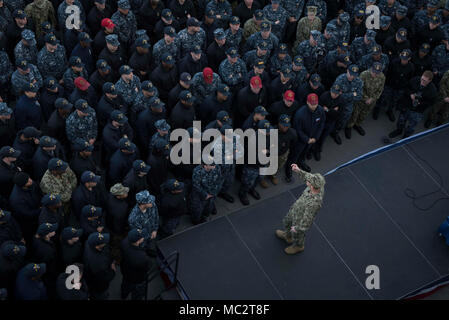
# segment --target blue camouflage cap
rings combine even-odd
[[[310,34],[315,41],[319,41],[321,40],[321,36],[322,36],[321,32],[317,30],[312,30],[310,33]]]
[[[45,263],[35,264],[37,263],[29,263],[23,268],[24,274],[26,277],[31,278],[35,278],[40,277],[45,274],[46,270],[47,270],[46,265]]]
[[[167,8],[165,9],[163,9],[161,15],[164,19],[169,21],[173,19],[173,14],[171,10]]]
[[[376,35],[376,31],[371,29],[368,29],[366,32],[366,37],[372,41],[375,39]]]
[[[401,60],[409,60],[411,57],[411,50],[409,49],[405,49],[401,51],[399,55]]]
[[[63,98],[57,98],[55,101],[55,108],[65,110],[71,110],[73,108],[73,104],[68,101],[67,99]]]
[[[269,48],[269,44],[267,40],[261,39],[258,41],[257,42],[256,46],[261,50],[268,50]]]
[[[50,22],[49,21],[45,21],[41,23],[41,27],[42,31],[46,33],[49,33],[53,32],[53,28]]]
[[[87,32],[82,32],[78,34],[78,41],[81,41],[91,43],[93,41],[90,36]]]
[[[230,89],[226,84],[220,83],[217,88],[217,92],[218,92],[226,96],[227,97],[231,96],[229,95],[231,94]]]
[[[210,8],[205,11],[205,15],[206,17],[211,19],[215,19],[215,11],[211,8]]]
[[[428,0],[427,7],[430,8],[434,8],[438,7],[439,3],[439,0]]]
[[[125,9],[131,9],[131,8],[130,4],[128,0],[119,0],[117,3],[118,8]]]
[[[164,29],[164,34],[165,34],[171,37],[175,37],[176,36],[176,32],[174,28],[170,26],[166,26]]]
[[[265,62],[263,59],[257,58],[254,63],[254,67],[261,69],[264,69],[266,67]]]
[[[56,232],[59,226],[58,223],[50,224],[52,223],[44,223],[38,226],[36,234],[37,234],[40,236],[45,236],[52,232]]]
[[[114,84],[110,82],[105,82],[102,88],[104,93],[110,94],[113,95],[117,95],[117,93],[116,88]]]
[[[286,44],[284,43],[280,43],[282,44],[279,44],[278,50],[278,54],[288,54],[288,48]]]
[[[195,100],[195,98],[190,91],[186,90],[182,90],[179,95],[179,99],[188,103],[193,103]]]
[[[317,86],[321,84],[321,76],[320,78],[319,74],[315,73],[310,76],[310,82],[315,86]]]
[[[214,33],[214,37],[218,40],[221,40],[226,38],[226,35],[223,29],[222,28],[218,28],[216,29],[215,29],[213,33]]]
[[[57,205],[61,203],[61,196],[58,194],[49,193],[49,194],[44,195],[44,196],[41,201],[42,205],[45,206],[53,206]]]
[[[355,64],[351,64],[353,65],[350,65],[348,69],[349,73],[351,76],[355,76],[355,77],[359,75],[359,67]]]
[[[99,59],[96,63],[96,68],[102,71],[103,72],[108,72],[106,71],[111,70],[111,68],[106,60],[102,59]]]
[[[57,45],[59,42],[55,35],[53,33],[49,33],[45,35],[44,39],[45,43],[48,43],[52,45]]]
[[[11,216],[11,213],[8,211],[6,211],[2,209],[0,209],[0,222],[7,221],[9,221]]]
[[[87,141],[81,138],[76,138],[73,144],[73,147],[74,151],[79,152],[83,152],[87,151],[88,152],[92,152],[94,149],[94,145],[92,145]]]
[[[24,257],[27,251],[25,246],[16,244],[12,241],[5,241],[1,246],[1,252],[2,256],[9,259],[15,257],[19,256],[20,257]]]
[[[148,204],[150,203],[154,205],[155,203],[155,198],[154,196],[150,194],[148,190],[144,190],[136,194],[136,200],[138,204]]]
[[[82,209],[82,215],[86,217],[98,217],[102,216],[102,209],[101,207],[97,207],[93,205],[87,204],[89,205],[85,205]]]
[[[263,21],[261,24],[261,31],[266,32],[266,31],[270,31],[271,29],[271,23],[268,21]]]
[[[142,229],[134,228],[135,229],[131,229],[128,233],[128,241],[131,243],[135,243],[141,239],[146,237]]]
[[[79,110],[83,112],[87,112],[89,105],[87,101],[83,99],[79,99],[75,102],[75,106],[74,104],[76,110]]]
[[[68,163],[58,158],[53,158],[49,160],[48,164],[48,168],[49,170],[64,171],[68,168]]]
[[[141,37],[136,40],[136,47],[140,47],[146,49],[150,47],[150,44],[147,39],[146,39],[142,37]]]
[[[62,230],[61,235],[62,240],[66,242],[74,238],[79,238],[81,237],[83,233],[83,229],[78,229],[71,227],[67,227]]]
[[[44,86],[48,89],[52,90],[56,89],[57,85],[58,85],[58,81],[52,76],[48,76],[44,81]]]
[[[105,244],[108,244],[110,240],[110,236],[109,233],[104,233],[94,232],[90,234],[87,241],[90,246],[97,246]]]
[[[175,59],[169,52],[165,52],[161,57],[161,61],[169,65],[174,65],[175,63]]]
[[[144,161],[140,160],[135,160],[133,163],[133,168],[135,172],[144,173],[148,173],[151,168],[151,166],[150,165],[145,163]]]
[[[351,62],[349,54],[343,54],[345,53],[338,55],[337,61],[338,61],[346,65],[347,66],[351,64]]]
[[[191,75],[189,73],[185,72],[183,72],[180,76],[180,80],[184,82],[185,83],[190,85],[192,80]]]
[[[381,54],[382,50],[382,47],[378,44],[374,44],[371,48],[371,53],[377,55],[377,54]]]
[[[131,152],[135,152],[137,148],[135,144],[130,140],[127,138],[121,138],[118,143],[119,145],[120,150],[125,150]]]
[[[407,6],[399,5],[396,9],[396,14],[400,16],[406,16],[407,14],[408,9]]]
[[[279,124],[285,127],[291,127],[291,119],[288,115],[284,114],[281,114],[279,118]]]
[[[25,41],[29,42],[29,45],[33,45],[32,46],[36,44],[36,41],[34,32],[28,29],[26,29],[22,31],[21,34],[22,39],[27,40]]]
[[[430,50],[430,44],[428,43],[422,43],[419,49],[421,51],[425,53],[428,53]]]
[[[361,8],[357,10],[355,10],[354,15],[357,17],[361,17],[365,16],[365,10]]]
[[[261,114],[263,116],[267,116],[269,114],[266,109],[262,106],[258,106],[254,109],[254,113]]]
[[[133,71],[133,69],[128,65],[122,65],[119,70],[120,75],[124,75],[122,74],[128,75],[132,73]]]
[[[293,60],[293,64],[299,67],[299,66],[303,66],[304,62],[302,56],[298,55],[296,56],[295,56]]]
[[[240,24],[240,18],[237,16],[232,16],[229,22],[231,24],[235,25]]]
[[[24,85],[23,90],[24,91],[29,92],[33,92],[35,93],[39,91],[39,87],[37,83],[29,83],[28,85]]]
[[[29,68],[29,64],[27,60],[23,59],[24,60],[19,60],[16,62],[16,66],[21,69],[23,70],[27,70]]]
[[[144,29],[140,29],[135,32],[136,38],[136,39],[143,38],[147,40],[148,42],[149,40],[149,36],[148,38],[147,31]]]
[[[391,17],[389,16],[381,16],[380,21],[380,27],[382,28],[386,28],[391,22]]]
[[[202,52],[201,46],[197,44],[198,45],[194,45],[190,50],[190,52],[194,53],[195,54],[201,54]]]
[[[170,126],[165,119],[161,119],[157,121],[156,120],[155,125],[154,123],[156,129],[164,131],[168,131],[172,128]]]
[[[339,84],[334,83],[330,89],[331,93],[337,94],[341,94],[342,93],[342,89]]]
[[[101,176],[95,174],[94,172],[90,171],[84,171],[81,176],[81,183],[88,183],[92,182],[99,183],[101,179]]]
[[[69,65],[73,67],[84,67],[84,65],[80,57],[76,56],[71,56],[69,60]]]
[[[195,17],[191,17],[187,19],[186,24],[187,27],[198,27],[200,26],[200,22]]]
[[[141,87],[142,90],[147,91],[151,93],[156,91],[156,88],[151,81],[147,80],[146,80],[142,82]]]
[[[258,129],[267,130],[273,129],[273,128],[268,120],[264,119],[265,120],[261,120],[257,123],[257,127]]]
[[[27,17],[26,13],[23,11],[25,10],[17,9],[15,10],[14,10],[13,14],[13,18],[23,19]]]
[[[121,125],[123,125],[128,122],[128,118],[126,116],[122,111],[118,110],[113,110],[110,116],[110,119],[114,121],[115,121]]]
[[[4,116],[11,115],[13,111],[11,108],[9,108],[5,102],[0,102],[0,116]]]
[[[340,21],[344,23],[348,22],[350,17],[348,13],[346,12],[344,12],[340,14],[339,15],[338,17]]]
[[[232,122],[232,121],[227,111],[223,110],[222,110],[218,112],[217,115],[216,119],[220,121],[222,123],[228,123]]]
[[[263,20],[264,16],[263,10],[259,9],[258,9],[254,12],[254,16],[257,21],[259,21]]]
[[[291,67],[287,65],[283,65],[281,68],[281,72],[283,76],[287,78],[291,78],[293,75],[293,73]]]
[[[39,141],[39,146],[42,147],[52,147],[56,146],[57,142],[57,140],[49,136],[42,136]]]
[[[118,36],[115,34],[110,34],[106,36],[105,39],[106,42],[113,46],[119,46],[120,44],[119,39],[118,41]]]
[[[407,30],[405,28],[401,28],[397,31],[396,35],[399,39],[404,41],[405,40],[407,39]]]
[[[432,15],[429,21],[429,23],[435,24],[436,25],[441,23],[441,16],[439,14],[435,14],[433,15]]]
[[[166,153],[168,153],[170,150],[170,146],[168,142],[164,139],[160,138],[157,138],[154,143],[154,147],[156,150],[163,151]]]
[[[183,190],[184,188],[184,183],[175,179],[170,179],[166,181],[167,189],[170,191],[176,191]]]
[[[158,109],[162,109],[165,105],[160,99],[159,97],[154,97],[149,100],[149,105],[151,108]]]
[[[383,69],[383,67],[382,63],[376,62],[374,62],[371,68],[372,72],[376,73],[377,74],[381,73]]]

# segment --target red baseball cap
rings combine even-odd
[[[205,82],[209,84],[212,83],[213,79],[213,70],[211,68],[207,67],[203,69],[203,75]]]
[[[101,22],[101,26],[109,29],[113,29],[115,26],[115,25],[112,21],[112,20],[108,18],[103,18]]]
[[[318,104],[318,96],[314,93],[307,95],[307,102],[311,104],[311,105],[315,105]]]
[[[256,88],[262,88],[262,82],[260,77],[258,76],[253,76],[250,81],[251,86],[255,87]]]
[[[291,90],[287,90],[284,94],[284,99],[288,101],[294,101],[295,95],[295,93]]]
[[[74,81],[74,85],[78,88],[83,91],[87,90],[90,86],[90,83],[82,77],[76,77]]]

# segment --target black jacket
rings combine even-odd
[[[84,272],[87,284],[88,284],[89,290],[100,293],[106,291],[115,274],[111,267],[113,261],[111,256],[110,251],[109,245],[107,245],[99,252],[95,247],[90,245],[86,241],[86,246],[83,259],[84,263]]]
[[[278,123],[280,115],[285,114],[289,116],[291,120],[292,119],[295,112],[299,109],[299,105],[298,101],[295,100],[291,106],[287,107],[284,102],[284,100],[280,100],[272,104],[268,109],[269,114],[268,119],[270,121],[271,125],[274,125]]]
[[[127,237],[121,241],[121,251],[122,255],[121,264],[121,271],[123,275],[123,279],[128,282],[135,284],[139,284],[145,282],[148,276],[148,272],[155,266],[154,262],[150,259],[146,252],[144,248],[135,246],[131,244]]]
[[[78,301],[83,301],[88,300],[88,291],[87,284],[84,278],[81,279],[81,288],[78,290],[72,289],[68,289],[66,285],[66,281],[69,275],[64,272],[58,276],[56,284],[56,289],[57,299],[61,300]]]
[[[11,163],[11,165],[6,164],[3,160],[4,159],[0,159],[0,195],[4,197],[5,198],[9,198],[9,197],[14,186],[13,179],[16,173],[20,172],[19,168],[14,164],[16,163]]]
[[[216,41],[213,41],[208,47],[206,52],[209,65],[215,72],[217,72],[221,63],[226,57],[225,50],[226,52],[225,46],[221,47],[219,47]]]
[[[100,187],[98,185],[90,191],[86,188],[84,184],[80,184],[74,191],[72,195],[72,213],[79,219],[81,216],[83,207],[87,205],[95,205],[93,206],[104,208],[105,200]]]
[[[82,263],[83,261],[83,244],[81,241],[81,239],[71,245],[65,241],[60,240],[60,263],[64,270],[69,265],[76,263]]]
[[[78,153],[80,152],[75,152],[70,163],[70,167],[75,174],[77,178],[77,181],[80,181],[81,175],[86,171],[91,171],[97,174],[98,174],[97,170],[97,166],[92,155],[85,159]]]
[[[42,149],[42,147],[38,147],[32,159],[33,169],[33,174],[34,180],[40,182],[43,176],[48,168],[48,163],[51,158],[56,157],[60,159],[65,160],[65,156],[63,150],[58,143],[52,155]]]
[[[131,207],[134,207],[135,203],[135,195],[141,191],[146,190],[148,189],[147,176],[139,177],[137,173],[135,172],[133,168],[131,168],[131,169],[123,180],[123,184],[124,186],[129,188],[128,198],[129,198],[131,203]]]
[[[160,194],[160,185],[167,180],[168,172],[169,160],[163,155],[155,154],[156,150],[153,150],[153,154],[148,157],[147,162],[151,167],[151,168],[147,176],[149,187],[150,185],[151,194],[157,195]]]
[[[222,102],[218,101],[216,93],[215,93],[206,97],[202,104],[197,109],[197,115],[198,119],[202,121],[203,124],[207,124],[216,119],[217,113],[221,111],[225,111],[231,114],[232,110],[231,111],[232,106],[231,101],[232,103],[232,96],[229,96],[226,101]]]
[[[112,124],[110,120],[103,130],[103,144],[104,150],[103,150],[106,154],[106,159],[109,159],[113,154],[119,148],[118,141],[126,135],[128,139],[132,140],[134,136],[133,130],[127,122],[125,125],[115,128]]]
[[[65,97],[65,93],[64,89],[61,85],[57,84],[58,90],[56,93],[50,91],[46,89],[45,88],[41,90],[41,93],[39,98],[39,102],[41,106],[42,113],[44,120],[44,121],[48,121],[49,118],[52,113],[55,109],[55,105],[54,104],[57,98],[61,98]]]
[[[177,67],[175,66],[170,69],[165,69],[160,65],[154,69],[150,76],[150,79],[154,85],[158,88],[159,94],[160,99],[164,102],[168,100],[168,95],[171,89],[178,84],[179,78]]]
[[[108,212],[106,216],[106,225],[110,230],[113,234],[121,235],[125,233],[127,228],[127,221],[129,213],[129,209],[130,207],[127,201],[130,197],[129,195],[127,199],[118,199],[114,196],[112,194],[108,194],[106,207]]]
[[[4,146],[12,146],[13,143],[17,133],[15,123],[14,115],[12,113],[11,118],[12,119],[6,120],[0,120],[0,148]]]
[[[237,111],[240,115],[241,121],[242,122],[252,113],[257,106],[262,106],[266,107],[268,103],[268,98],[266,88],[262,88],[258,94],[255,94],[248,85],[240,90],[237,97],[237,102],[236,107],[238,108]]]
[[[183,58],[179,61],[178,68],[179,75],[185,72],[189,73],[190,75],[194,75],[199,72],[202,72],[204,68],[208,66],[208,60],[205,54],[203,53],[198,61],[194,61],[191,54],[188,54]]]
[[[187,129],[193,126],[193,122],[195,119],[195,106],[190,106],[184,105],[180,100],[175,106],[172,111],[170,116],[169,121],[171,125],[171,129],[174,130],[179,128],[183,129]]]
[[[18,223],[15,218],[11,216],[9,220],[6,223],[0,224],[0,246],[5,242],[10,240],[15,242],[19,242],[23,237],[22,232]]]
[[[409,61],[406,65],[402,65],[399,58],[395,58],[390,65],[386,82],[386,84],[394,89],[404,89],[407,85],[412,77],[414,76],[415,70],[413,63]]]
[[[132,167],[134,161],[138,159],[135,151],[133,154],[125,154],[119,149],[111,156],[110,163],[108,175],[110,185],[113,185],[117,183],[121,183],[129,171]]]
[[[421,78],[422,77],[418,76],[413,78],[409,81],[408,86],[402,100],[402,104],[400,104],[404,110],[408,109],[415,112],[422,113],[427,109],[432,106],[435,101],[437,97],[438,93],[436,86],[432,82],[423,88],[420,83]],[[410,96],[411,94],[415,94],[416,98],[415,101],[414,105]]]

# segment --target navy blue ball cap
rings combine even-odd
[[[104,233],[94,232],[89,235],[88,240],[87,240],[89,245],[94,246],[102,245],[104,244],[108,244],[110,240],[110,236],[109,233]]]
[[[58,194],[49,193],[49,194],[44,195],[44,196],[41,201],[42,205],[45,206],[53,206],[58,204],[61,203],[61,196]]]
[[[81,237],[83,233],[83,229],[78,229],[71,227],[67,227],[62,230],[61,237],[63,241],[67,241],[72,239],[75,238],[79,238]]]
[[[99,183],[101,179],[101,176],[95,174],[94,172],[90,171],[84,171],[81,176],[81,183],[85,183],[92,182]]]
[[[26,277],[31,278],[39,277],[45,274],[47,268],[45,263],[36,264],[38,263],[30,263],[26,265],[23,270]]]

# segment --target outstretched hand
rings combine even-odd
[[[300,170],[297,164],[292,164],[291,167],[292,171],[296,172],[300,172]]]

